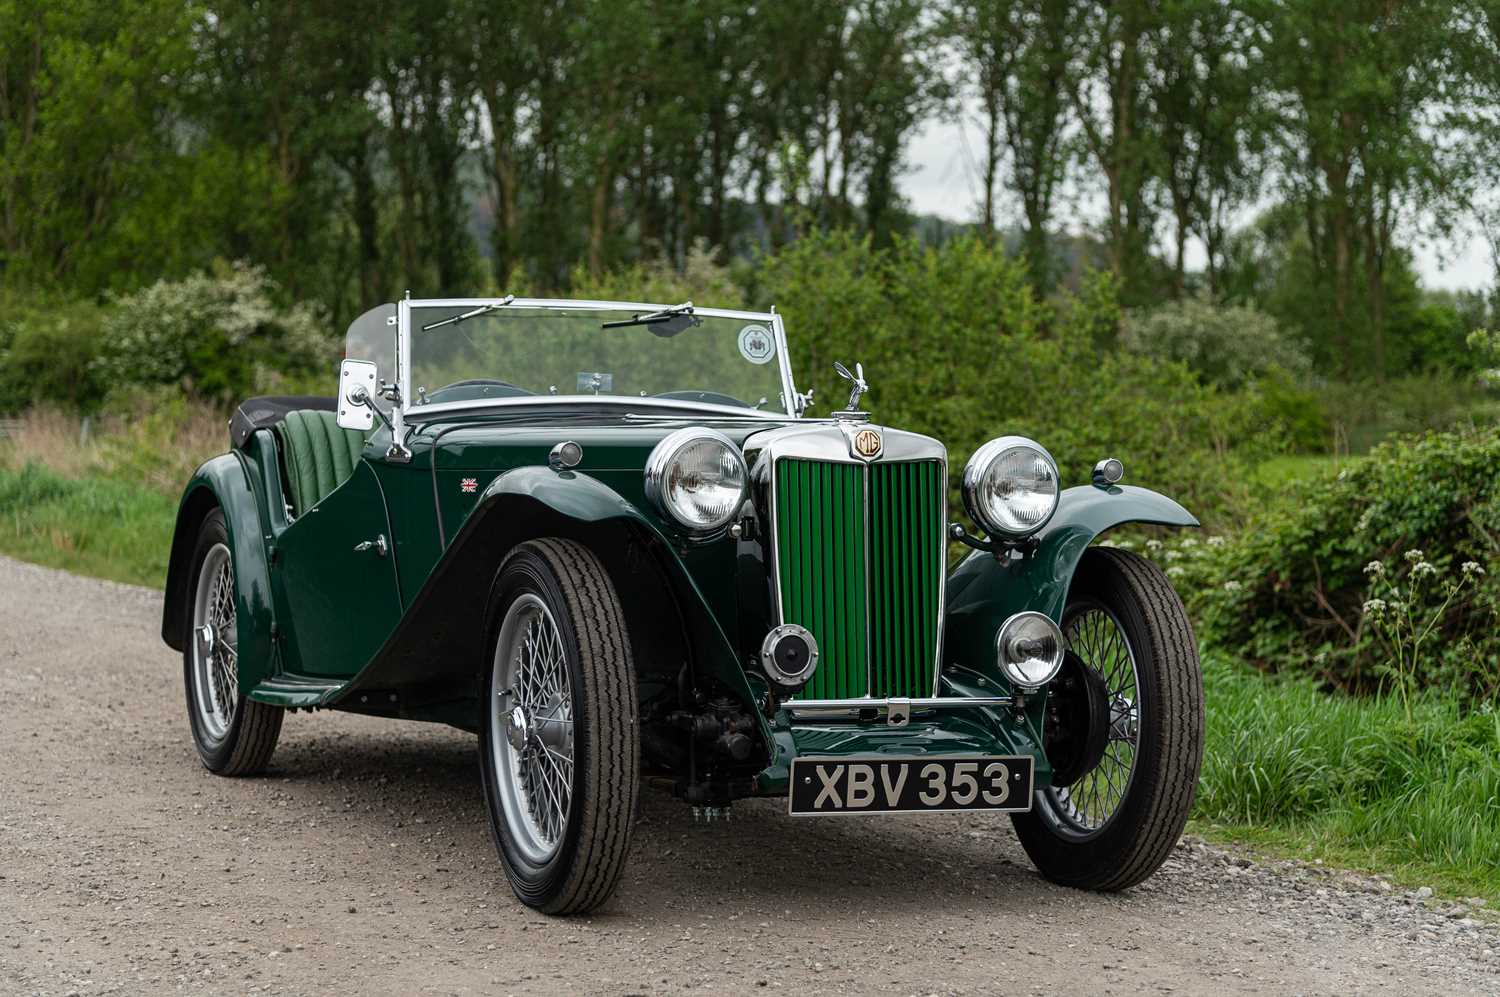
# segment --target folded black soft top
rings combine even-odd
[[[296,410],[311,410],[334,411],[336,398],[317,396],[259,396],[242,401],[234,412],[229,423],[231,446],[242,449],[256,430],[269,427],[283,420],[287,413]]]

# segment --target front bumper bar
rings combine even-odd
[[[907,726],[913,711],[959,709],[982,707],[1004,707],[1016,704],[1014,697],[1008,696],[904,698],[899,697],[881,698],[807,700],[790,700],[783,703],[782,708],[794,716],[862,718],[872,710],[876,717],[884,717],[888,726]]]

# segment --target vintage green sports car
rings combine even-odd
[[[1165,576],[1147,560],[1092,541],[1118,524],[1198,525],[1176,501],[1120,482],[1120,461],[1101,460],[1090,483],[1064,490],[1050,454],[1031,439],[1003,435],[979,447],[962,471],[959,490],[972,527],[950,521],[948,452],[939,440],[875,423],[860,407],[865,372],[836,367],[852,388],[847,408],[813,419],[793,380],[782,318],[775,313],[510,297],[490,300],[406,300],[372,309],[351,325],[334,398],[252,399],[230,421],[231,450],[198,468],[181,499],[166,585],[162,637],[183,655],[188,721],[203,764],[224,776],[254,773],[270,761],[286,709],[331,709],[447,723],[476,733],[493,837],[512,887],[525,904],[556,914],[589,911],[609,898],[626,860],[642,777],[713,819],[742,797],[785,797],[791,817],[1009,811],[1024,848],[1047,878],[1078,887],[1121,890],[1152,874],[1178,839],[1195,793],[1203,724],[1200,671],[1189,623]]]

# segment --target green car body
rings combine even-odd
[[[1039,786],[1050,770],[1040,742],[1046,695],[1028,697],[1022,710],[989,706],[921,712],[899,727],[861,720],[806,719],[773,705],[767,679],[752,665],[774,617],[768,531],[690,539],[644,494],[644,470],[652,449],[687,418],[675,412],[657,423],[626,412],[563,403],[524,415],[486,410],[415,424],[405,442],[411,456],[392,460],[388,429],[371,435],[353,474],[308,513],[289,523],[274,432],[258,427],[244,445],[209,461],[188,482],[181,503],[167,580],[163,637],[174,649],[184,647],[188,557],[202,519],[214,508],[223,510],[233,551],[242,696],[278,707],[345,710],[478,728],[480,708],[475,680],[484,654],[482,618],[490,582],[508,551],[534,536],[575,538],[597,552],[616,580],[630,617],[661,622],[634,636],[646,756],[666,768],[698,748],[672,744],[681,709],[709,700],[721,716],[752,720],[749,758],[714,767],[713,783],[682,786],[696,800],[785,794],[790,760],[802,753],[823,757],[896,751],[1033,756]],[[937,694],[950,697],[1010,695],[1014,690],[994,660],[995,631],[1010,615],[1031,609],[1058,620],[1078,561],[1095,537],[1124,523],[1196,526],[1198,521],[1173,500],[1142,488],[1086,485],[1065,490],[1031,552],[1012,559],[976,549],[946,575],[942,605],[920,610],[942,634]],[[715,428],[742,447],[757,434],[792,426],[828,426],[826,419],[729,419],[709,410],[685,421]],[[569,470],[549,466],[548,453],[563,440],[580,444],[583,459]],[[374,556],[355,547],[375,536],[389,537],[390,556]],[[946,539],[945,515],[933,522]]]
[[[1119,461],[1101,461],[1091,483],[1062,490],[1052,458],[1032,440],[997,436],[956,475],[940,440],[881,424],[858,407],[865,373],[835,366],[854,385],[848,407],[814,420],[792,379],[782,321],[775,313],[508,298],[402,302],[373,309],[351,326],[334,398],[247,400],[231,423],[231,449],[198,468],[183,493],[170,557],[161,634],[183,656],[189,721],[202,762],[219,775],[250,774],[269,763],[286,710],[333,710],[449,724],[479,734],[481,773],[495,844],[517,896],[546,913],[580,913],[604,903],[622,874],[642,774],[712,819],[739,798],[786,797],[791,815],[1005,811],[1043,874],[1068,885],[1120,890],[1152,874],[1182,831],[1201,759],[1202,685],[1190,625],[1166,577],[1147,560],[1090,545],[1122,523],[1196,527],[1195,518],[1170,498],[1120,482]],[[953,480],[977,532],[950,514]],[[973,549],[955,565],[949,555],[958,542]]]

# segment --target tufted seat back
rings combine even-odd
[[[365,444],[363,432],[339,428],[335,412],[305,409],[290,411],[275,427],[282,443],[294,515],[301,516],[353,475]]]

